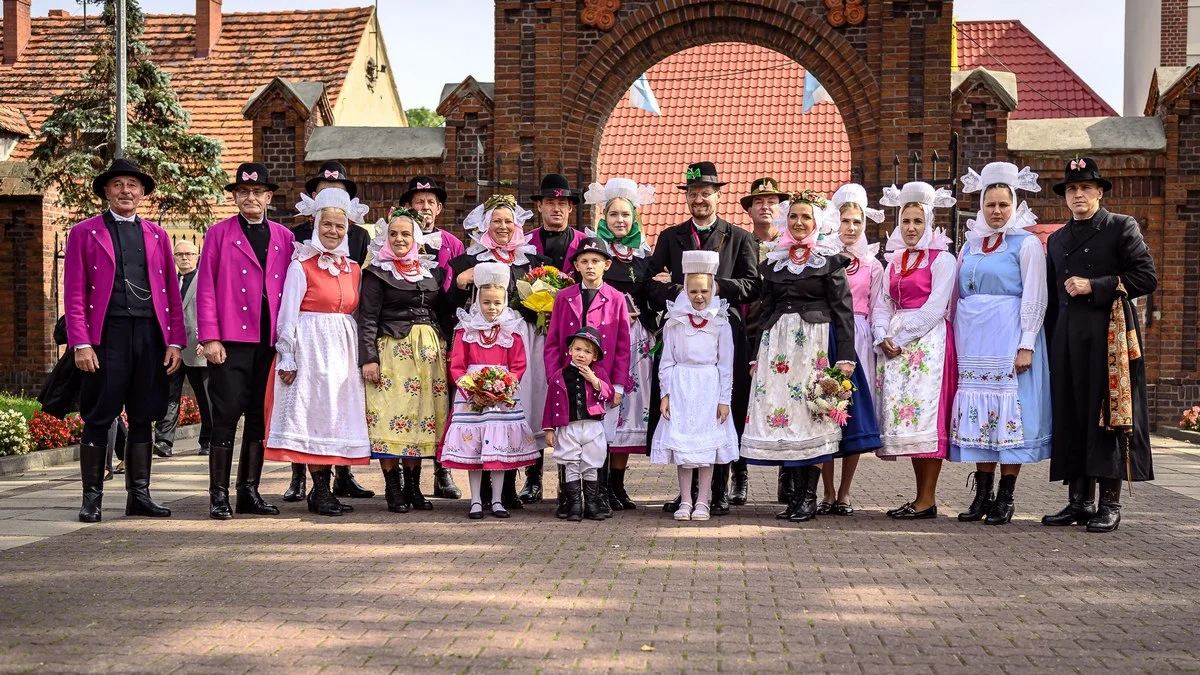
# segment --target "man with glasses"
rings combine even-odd
[[[691,250],[717,251],[720,259],[713,292],[729,302],[729,316],[734,338],[734,373],[732,399],[732,417],[739,439],[744,428],[750,383],[745,324],[742,315],[742,306],[758,298],[762,283],[757,272],[758,246],[753,235],[720,218],[717,214],[722,185],[713,162],[702,161],[689,165],[686,174],[686,183],[677,187],[685,191],[691,219],[660,232],[651,261],[651,269],[660,271],[652,280],[649,292],[651,306],[658,311],[665,310],[667,302],[675,299],[683,288],[682,253]],[[728,487],[730,464],[714,466],[711,505],[712,515],[724,515],[729,512]],[[664,511],[673,512],[679,508],[680,497],[664,505]]]
[[[187,343],[182,352],[182,368],[169,376],[167,411],[163,419],[157,422],[155,430],[154,453],[161,457],[170,457],[173,453],[173,443],[180,412],[180,404],[185,376],[193,389],[200,412],[201,426],[199,438],[200,455],[208,455],[212,425],[211,414],[206,390],[207,376],[207,363],[198,350],[196,314],[196,287],[194,283],[198,261],[198,249],[192,241],[183,238],[174,245],[174,257],[182,300],[182,307]]]
[[[275,356],[276,326],[286,274],[293,251],[294,235],[283,225],[266,219],[266,210],[278,185],[271,182],[266,165],[246,162],[238,167],[234,181],[224,188],[233,194],[239,214],[215,224],[207,231],[196,280],[197,333],[209,366],[209,390],[213,420],[209,459],[210,481],[210,518],[221,520],[233,519],[228,497],[234,438],[239,420],[245,415],[237,478],[236,512],[276,516],[278,509],[261,498],[258,488],[264,459],[265,424],[263,403]]]

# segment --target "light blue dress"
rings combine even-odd
[[[958,387],[950,419],[950,460],[961,462],[998,462],[1008,464],[1034,463],[1049,458],[1051,430],[1050,389],[1043,319],[1046,305],[1045,264],[1040,240],[1028,233],[1008,233],[996,251],[986,254],[965,243],[960,258],[954,328],[958,361]],[[1016,375],[1013,362],[1019,347],[1033,348],[1032,368]]]

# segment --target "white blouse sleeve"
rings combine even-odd
[[[732,397],[732,387],[734,352],[732,334],[732,326],[727,323],[718,333],[717,365],[720,386],[719,403],[729,405]]]
[[[890,262],[884,269],[880,279],[878,293],[875,292],[875,283],[872,281],[871,306],[871,321],[873,336],[873,344],[877,346],[885,340],[889,335],[891,319],[895,311],[893,300],[888,296],[886,280],[891,276],[888,270],[891,266]]]
[[[670,393],[671,374],[675,364],[674,348],[676,340],[682,338],[677,327],[668,325],[663,332],[663,346],[659,369],[660,397],[667,397]]]
[[[920,308],[906,312],[902,328],[892,338],[898,347],[903,348],[910,343],[923,337],[941,321],[945,321],[948,315],[949,305],[953,293],[956,280],[957,262],[953,255],[941,254],[931,264],[931,288],[929,296]]]
[[[297,371],[295,355],[298,344],[298,330],[297,326],[301,305],[307,290],[306,275],[300,262],[292,260],[287,270],[277,322],[277,335],[276,350],[278,354],[277,371]]]
[[[1021,337],[1018,345],[1019,349],[1033,350],[1038,333],[1042,329],[1047,306],[1047,290],[1045,257],[1040,239],[1034,234],[1023,238],[1019,256],[1022,280],[1022,296],[1020,313],[1021,323]]]

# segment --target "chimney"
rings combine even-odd
[[[64,9],[49,9],[48,12],[48,17],[53,18],[69,18],[71,15],[69,11]]]
[[[220,37],[222,25],[221,0],[196,0],[196,51],[195,56],[200,59],[207,58]]]
[[[1187,0],[1161,0],[1161,32],[1159,61],[1158,65],[1165,66],[1187,66],[1187,43],[1189,3]]]
[[[3,56],[3,64],[12,65],[18,61],[30,38],[31,32],[31,0],[4,0],[3,5],[4,14],[3,35],[4,39]]]

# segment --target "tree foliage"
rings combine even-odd
[[[406,110],[405,113],[410,127],[440,127],[445,125],[445,118],[434,111],[426,107],[418,107]]]

